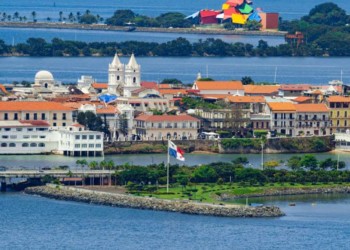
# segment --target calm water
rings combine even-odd
[[[192,57],[185,57],[181,58],[171,57],[137,57],[137,61],[142,67],[142,80],[146,80],[159,82],[166,78],[177,78],[186,83],[193,83],[197,76],[197,72],[201,72],[203,77],[209,76],[217,80],[223,80],[240,79],[244,76],[251,76],[255,82],[274,82],[276,74],[276,82],[281,83],[299,83],[326,84],[330,81],[341,77],[341,71],[343,71],[343,80],[346,84],[350,82],[350,58],[309,58],[297,57],[293,58],[285,57],[266,58],[216,57],[204,57],[200,58]],[[108,65],[113,59],[109,57],[97,58],[92,57],[60,58],[11,57],[0,57],[0,83],[6,83],[25,80],[34,81],[35,72],[44,69],[52,72],[56,80],[69,83],[76,83],[77,79],[82,75],[91,75],[99,82],[107,82]],[[129,58],[122,58],[121,61],[126,64]]]
[[[148,211],[107,207],[77,203],[51,200],[44,198],[11,193],[0,194],[0,216],[2,224],[0,228],[0,235],[1,249],[146,249],[348,249],[350,225],[349,211],[350,201],[350,196],[336,196],[318,197],[314,200],[305,200],[301,197],[296,207],[288,207],[287,202],[275,200],[267,203],[279,205],[287,215],[281,218],[265,219],[257,219],[223,218],[187,215],[175,213]]]
[[[105,18],[111,16],[116,9],[130,9],[139,14],[152,16],[156,16],[162,13],[177,11],[186,14],[191,14],[198,10],[207,8],[210,9],[220,9],[225,0],[207,0],[197,1],[179,0],[175,1],[153,0],[144,1],[136,0],[121,1],[111,0],[101,0],[97,1],[93,0],[76,1],[64,0],[48,0],[44,1],[38,0],[1,0],[0,5],[1,11],[12,14],[17,11],[22,15],[26,15],[30,20],[32,11],[36,11],[38,20],[43,20],[49,17],[54,19],[59,18],[59,12],[63,11],[65,17],[71,12],[75,13],[79,11],[82,13],[88,9],[93,13],[98,14]],[[279,12],[281,16],[286,19],[294,19],[307,14],[311,8],[318,4],[325,2],[325,0],[310,0],[301,2],[297,1],[282,0],[278,1],[274,0],[254,0],[254,7],[260,7],[267,12]],[[350,10],[350,4],[348,0],[334,0],[333,2],[348,11]]]
[[[51,167],[56,167],[62,165],[67,165],[74,168],[76,166],[75,162],[80,158],[72,157],[40,155],[26,156],[10,156],[0,155],[0,165],[6,166],[10,168],[28,168]],[[161,163],[167,161],[166,154],[148,154],[146,155],[117,155],[93,158],[84,158],[90,161],[112,160],[117,164],[121,164],[128,163],[138,165],[148,165],[154,163]],[[225,162],[229,162],[242,155],[236,154],[185,154],[186,161],[183,163],[173,160],[172,164],[178,163],[179,164],[185,164],[191,166],[213,162],[217,162],[221,161]],[[295,154],[264,154],[264,161],[276,160],[277,161],[286,161]],[[249,154],[244,156],[248,157],[249,161],[251,167],[261,167],[261,154]],[[337,154],[333,153],[322,153],[320,154],[315,154],[318,160],[323,160],[330,157],[335,160],[337,159]],[[340,153],[339,156],[340,161],[345,161],[349,169],[350,167],[350,154],[346,153]]]
[[[259,36],[220,35],[210,35],[210,36],[203,34],[183,34],[161,33],[133,32],[103,31],[81,30],[70,30],[48,29],[33,29],[11,28],[0,28],[0,39],[5,41],[6,44],[16,44],[25,42],[28,38],[33,37],[44,38],[48,43],[54,38],[59,38],[63,40],[68,40],[90,42],[120,42],[133,40],[137,41],[152,42],[156,42],[161,43],[173,40],[179,37],[183,37],[192,42],[196,42],[200,39],[204,40],[208,38],[220,39],[229,43],[235,43],[237,42],[248,43],[256,46],[260,40],[268,41],[269,45],[277,45],[285,42],[283,37]]]

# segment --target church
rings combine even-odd
[[[113,94],[119,96],[127,97],[131,97],[132,90],[133,91],[141,88],[141,65],[138,64],[134,55],[132,54],[127,65],[121,63],[117,54],[116,53],[111,64],[109,64],[108,75],[108,93]]]

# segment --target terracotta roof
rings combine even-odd
[[[171,89],[172,88],[171,84],[159,84],[159,88],[162,89]]]
[[[188,121],[192,121],[197,122],[200,120],[198,119],[193,117],[185,114],[183,115],[148,115],[144,114],[135,118],[135,120],[147,121],[156,122],[175,122]]]
[[[295,105],[293,103],[285,102],[271,102],[267,104],[271,110],[271,111],[278,112],[295,112],[296,110]]]
[[[309,90],[312,86],[309,84],[283,84],[285,85],[281,85],[279,89],[281,90],[288,91],[305,91]]]
[[[228,102],[234,103],[265,103],[265,97],[261,96],[229,96],[226,98]]]
[[[312,98],[305,96],[299,96],[293,99],[294,102],[302,103],[305,102],[312,100]]]
[[[57,102],[53,102],[35,101],[13,101],[7,102],[4,101],[0,102],[0,111],[69,111],[73,110],[73,109],[62,104]]]
[[[93,83],[92,86],[93,88],[98,89],[107,89],[108,88],[108,84],[106,83]]]
[[[111,105],[107,105],[107,107],[97,108],[96,111],[97,114],[113,114],[117,113],[117,111],[116,107]]]
[[[187,90],[185,89],[160,89],[159,92],[161,95],[171,94],[172,95],[183,94],[187,94]]]
[[[230,96],[231,95],[225,94],[208,94],[206,95],[199,95],[204,99],[224,99]]]
[[[329,111],[328,107],[324,104],[296,104],[295,107],[297,112],[329,112]]]
[[[64,106],[74,109],[79,109],[83,104],[84,103],[76,102],[67,102],[63,103]]]
[[[244,85],[244,90],[246,95],[253,94],[258,94],[265,95],[272,94],[276,93],[277,94],[280,87],[279,85]]]
[[[156,82],[152,82],[142,81],[140,85],[142,85],[140,86],[146,89],[154,89],[158,90],[158,84]]]
[[[4,93],[6,96],[8,93],[5,87],[1,84],[0,85],[0,91]]]
[[[317,95],[321,95],[324,93],[320,90],[315,90],[311,93]]]
[[[241,81],[196,81],[196,83],[195,83],[199,90],[229,90],[233,91],[238,90],[244,90],[243,85]],[[233,94],[235,93],[230,93]]]
[[[349,103],[350,101],[350,97],[340,96],[329,96],[328,98],[328,102],[345,102]]]
[[[72,124],[71,126],[76,127],[85,127],[85,126],[78,123],[74,123],[76,124]]]
[[[51,125],[47,122],[43,120],[20,120],[18,121],[22,124],[31,124],[33,126],[49,126]]]

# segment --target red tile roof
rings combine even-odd
[[[293,99],[294,103],[295,102],[301,103],[308,102],[312,100],[312,98],[305,96],[300,96]]]
[[[226,98],[228,102],[234,103],[265,103],[265,97],[263,96],[229,96]]]
[[[185,89],[160,89],[159,92],[161,95],[170,95],[187,94],[187,90]]]
[[[6,96],[8,93],[5,87],[1,84],[0,85],[0,91],[4,93]]]
[[[152,82],[142,81],[141,83],[141,87],[142,87],[146,89],[154,89],[158,90],[158,84],[156,82]]]
[[[98,89],[107,89],[108,88],[108,84],[106,83],[93,83],[92,86],[93,88]]]
[[[135,118],[135,120],[143,121],[160,122],[172,122],[191,121],[197,122],[200,120],[196,118],[185,114],[177,115],[148,115],[144,114]]]
[[[35,101],[12,101],[8,102],[4,101],[0,101],[0,111],[69,111],[73,110],[73,109],[62,104],[57,102],[53,102]]]
[[[328,102],[344,102],[349,103],[350,101],[350,97],[340,96],[329,96],[328,98]]]
[[[241,81],[196,81],[196,85],[199,90],[229,90],[233,91],[238,90],[244,90],[243,85]],[[230,93],[233,94],[235,93]]]
[[[309,90],[312,86],[309,84],[283,84],[285,85],[281,85],[279,89],[281,90],[288,91],[305,91]]]
[[[246,95],[258,94],[263,95],[267,95],[278,94],[278,91],[280,87],[279,85],[244,85],[244,90]]]
[[[107,106],[108,107],[104,106],[100,108],[97,108],[96,111],[97,114],[113,114],[117,113],[117,109],[116,107],[111,105],[107,105]]]
[[[295,107],[297,112],[320,112],[324,113],[325,112],[329,112],[329,111],[328,107],[324,104],[296,104]]]
[[[33,126],[49,126],[51,125],[47,122],[42,120],[20,120],[18,121],[22,124],[31,124]]]
[[[285,102],[271,102],[267,104],[271,110],[271,111],[276,112],[282,112],[286,113],[295,112],[296,110],[295,105],[293,103]]]

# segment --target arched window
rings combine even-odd
[[[177,132],[174,132],[174,139],[177,139]]]
[[[10,142],[9,147],[16,147],[16,144],[15,143],[11,143]]]
[[[22,147],[29,147],[29,144],[28,143],[24,143],[23,142]]]
[[[136,77],[133,77],[133,83],[136,83]]]
[[[118,80],[120,80],[120,76],[118,74],[117,79]]]
[[[7,143],[1,143],[1,147],[7,147]]]
[[[48,88],[48,83],[45,83],[44,86],[46,88]]]
[[[36,143],[32,143],[31,142],[30,147],[37,147],[37,144]]]
[[[40,143],[39,142],[38,147],[45,147],[45,144],[44,143]]]
[[[170,139],[171,137],[171,133],[167,133],[167,139]]]

